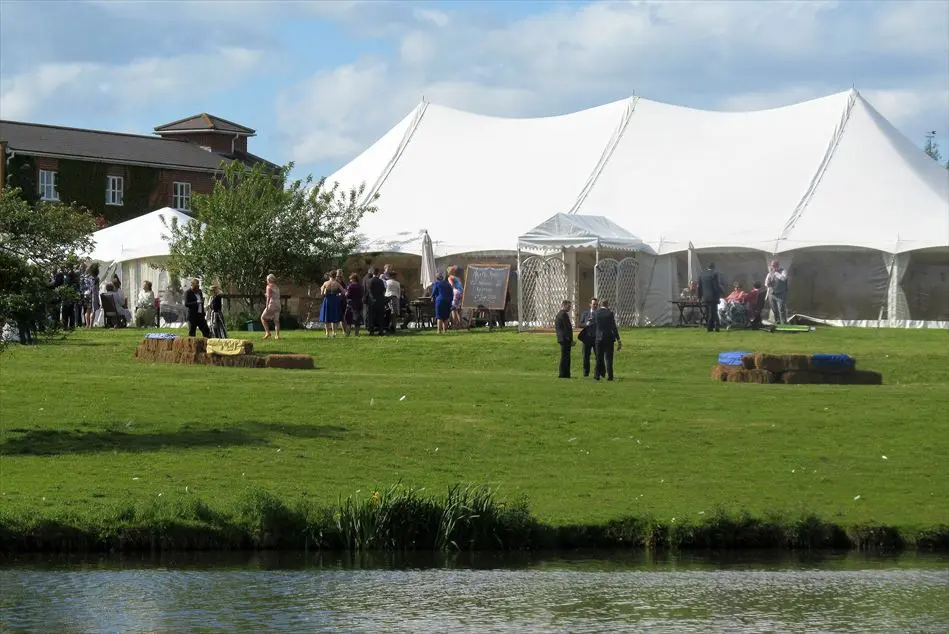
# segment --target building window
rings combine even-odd
[[[114,205],[119,206],[123,205],[124,195],[124,179],[120,176],[107,176],[106,196],[105,205]]]
[[[57,185],[57,172],[49,170],[39,170],[39,195],[42,200],[51,201],[59,201],[59,196]]]
[[[191,211],[191,184],[188,182],[173,182],[173,207],[178,210],[183,211]]]

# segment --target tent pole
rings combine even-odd
[[[523,322],[523,291],[521,270],[522,261],[520,243],[518,243],[517,254],[517,315],[518,331],[524,331]]]
[[[599,246],[597,246],[595,250],[595,256],[594,279],[594,296],[598,298],[599,297],[598,284],[598,274],[599,252]]]

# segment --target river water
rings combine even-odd
[[[407,558],[282,555],[163,555],[160,559],[140,558],[71,559],[19,558],[0,560],[0,632],[426,632],[679,632],[949,632],[949,557],[908,555],[884,559],[844,554],[774,560],[773,554],[723,558],[715,555],[655,556],[624,554],[424,557]]]

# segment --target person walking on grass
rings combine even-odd
[[[595,313],[599,306],[598,299],[594,297],[591,300],[588,310],[584,311],[581,316],[579,325],[582,329],[578,337],[583,345],[582,350],[583,376],[588,377],[590,373],[590,363],[591,353],[594,352],[596,342],[595,337],[595,323],[594,319]]]
[[[571,309],[572,303],[568,300],[563,300],[561,309],[556,316],[555,321],[555,328],[557,340],[560,348],[559,378],[571,379],[571,351],[574,344],[573,329],[569,314]]]
[[[210,330],[206,320],[205,311],[205,303],[203,294],[200,288],[200,281],[196,278],[191,279],[191,287],[185,292],[185,305],[188,311],[189,337],[194,337],[198,329],[204,338],[210,338]]]
[[[610,382],[614,380],[613,362],[614,352],[614,343],[619,350],[623,349],[622,344],[613,312],[609,308],[608,300],[603,300],[599,307],[594,311],[595,343],[596,362],[594,378],[597,382],[605,375]]]
[[[275,340],[280,340],[280,314],[281,310],[280,295],[280,290],[276,282],[276,278],[274,274],[269,274],[266,279],[265,302],[265,308],[261,315],[261,322],[265,332],[263,339],[271,338],[270,332],[269,321],[274,321]]]

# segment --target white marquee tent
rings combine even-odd
[[[174,218],[180,225],[191,222],[192,218],[172,208],[166,207],[95,232],[93,238],[95,242],[93,252],[88,255],[89,259],[100,262],[101,271],[114,270],[121,280],[127,297],[133,301],[142,282],[147,279],[152,281],[156,296],[167,289],[169,282],[168,272],[161,268],[170,254],[170,245],[164,238],[169,232],[164,223],[170,224]]]
[[[900,133],[854,89],[800,104],[757,112],[710,112],[663,104],[636,97],[567,115],[533,119],[493,118],[423,103],[374,144],[328,179],[347,187],[366,182],[368,196],[379,192],[379,212],[363,220],[364,250],[420,253],[419,228],[426,227],[435,243],[436,257],[485,251],[514,253],[520,233],[555,213],[603,215],[641,237],[656,255],[641,260],[648,268],[648,284],[643,290],[641,323],[668,323],[672,317],[669,302],[688,281],[687,256],[690,241],[703,264],[713,260],[727,278],[747,284],[764,277],[766,261],[776,254],[791,274],[791,310],[839,324],[922,326],[949,326],[949,173]]]

